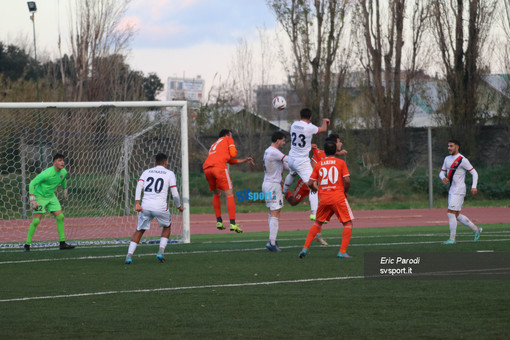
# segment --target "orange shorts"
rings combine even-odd
[[[352,211],[346,198],[333,204],[323,204],[319,201],[318,209],[316,215],[316,220],[323,223],[324,221],[329,220],[334,213],[342,224],[350,221],[354,219]]]
[[[212,191],[217,189],[218,190],[226,191],[232,189],[232,182],[229,175],[228,169],[224,169],[215,167],[209,167],[204,169],[204,173],[207,180],[209,184],[209,190]]]
[[[293,193],[293,197],[299,202],[301,202],[304,198],[308,196],[310,191],[309,187],[304,183],[302,179],[299,179],[297,183]]]

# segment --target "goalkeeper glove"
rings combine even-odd
[[[30,208],[33,210],[37,210],[39,207],[40,206],[35,199],[35,196],[34,195],[30,195]]]

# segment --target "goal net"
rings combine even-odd
[[[190,239],[189,222],[189,205],[187,133],[187,107],[185,101],[169,101],[165,102],[94,102],[72,103],[0,103],[0,247],[21,247],[25,242],[32,215],[29,205],[29,182],[43,170],[51,166],[53,154],[60,153],[64,155],[67,174],[68,199],[64,201],[61,187],[55,191],[64,211],[66,240],[71,243],[81,245],[90,244],[127,242],[137,227],[137,213],[134,209],[135,201],[135,191],[138,179],[144,170],[154,166],[154,155],[161,152],[168,156],[168,168],[176,174],[181,201],[185,209],[181,215],[170,198],[168,205],[172,215],[171,242],[188,243]],[[32,247],[54,245],[59,243],[55,219],[52,214],[45,213],[32,239]],[[150,230],[144,233],[144,239],[156,243],[162,231],[154,220]]]

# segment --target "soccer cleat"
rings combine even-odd
[[[162,253],[158,253],[157,256],[156,256],[159,261],[159,262],[163,263],[167,261],[166,260],[163,255]]]
[[[474,242],[477,242],[479,240],[481,232],[483,231],[483,228],[482,227],[478,227],[478,228],[474,233]]]
[[[352,256],[351,256],[347,253],[345,253],[347,252],[343,253],[339,251],[337,255],[337,258],[352,258]]]
[[[266,247],[269,251],[274,252],[280,252],[281,250],[278,246],[278,245],[276,242],[274,246],[272,245],[271,244],[269,240],[266,244]]]
[[[449,245],[456,244],[456,241],[451,239],[448,239],[448,240],[441,243],[443,245]]]
[[[224,224],[221,222],[217,222],[216,224],[216,228],[219,230],[224,230],[225,228]]]
[[[299,258],[303,258],[307,255],[307,251],[306,249],[302,249],[298,256]]]
[[[30,245],[26,244],[24,246],[24,252],[30,252]]]
[[[314,239],[314,241],[318,242],[319,243],[323,246],[328,246],[328,243],[324,240],[320,234],[317,234]]]
[[[311,221],[316,221],[316,215],[311,214],[309,218]]]
[[[128,255],[125,260],[125,264],[130,264],[132,263],[132,259],[131,256]]]
[[[230,224],[230,231],[235,231],[237,233],[242,233],[243,231],[239,226],[238,224]]]
[[[68,244],[64,241],[60,242],[60,250],[66,250],[75,248],[75,246]]]

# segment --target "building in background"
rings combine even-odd
[[[194,108],[199,107],[202,101],[203,97],[203,93],[205,86],[205,81],[199,74],[196,78],[172,77],[167,77],[167,83],[166,100],[186,100],[189,102],[189,106]]]

